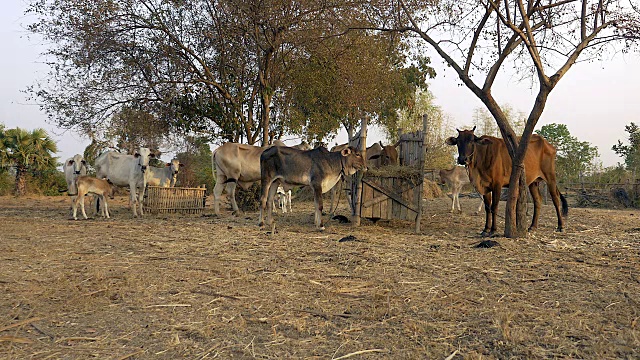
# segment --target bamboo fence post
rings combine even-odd
[[[416,201],[416,208],[417,212],[415,228],[416,233],[420,233],[421,229],[422,203],[423,190],[424,182],[424,160],[426,149],[426,139],[428,118],[425,113],[423,117],[422,144],[420,153],[418,157],[419,163],[420,172],[419,185],[417,189],[415,197]]]
[[[361,205],[362,197],[361,191],[363,175],[364,172],[361,170],[356,173],[354,186],[351,188],[355,189],[354,193],[352,194],[352,198],[354,203],[352,217],[352,223],[354,227],[359,226],[361,221],[360,214],[361,216]],[[367,130],[368,120],[366,116],[361,119],[360,140],[360,151],[362,156],[366,164],[366,146]]]

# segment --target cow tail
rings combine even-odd
[[[215,180],[216,178],[217,168],[215,162],[215,155],[217,151],[217,149],[213,151],[211,158],[212,170],[212,174],[214,178]]]
[[[560,198],[562,205],[562,216],[565,217],[568,215],[568,204],[566,199],[562,194],[558,188],[557,190],[560,196]]]

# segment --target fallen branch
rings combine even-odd
[[[16,343],[29,344],[33,342],[30,339],[17,337],[8,335],[4,335],[6,336],[0,336],[0,342],[12,342]]]
[[[341,356],[337,358],[333,358],[332,360],[338,360],[345,359],[350,357],[367,353],[378,352],[385,352],[388,350],[382,349],[369,349],[367,350],[362,350],[351,353]]]
[[[43,318],[30,318],[32,319],[27,319],[14,324],[9,325],[2,328],[0,328],[0,332],[16,327],[31,323],[32,322],[38,321],[42,319]]]

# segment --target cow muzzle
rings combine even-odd
[[[75,176],[76,175],[80,175],[80,171],[74,171]]]
[[[459,156],[457,159],[459,165],[467,165],[467,156]]]
[[[146,172],[147,166],[141,166],[141,170],[144,174],[145,170]]]

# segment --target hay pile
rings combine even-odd
[[[443,196],[443,192],[441,188],[436,182],[426,179],[424,179],[423,190],[423,198],[429,199],[438,198],[442,196]]]

